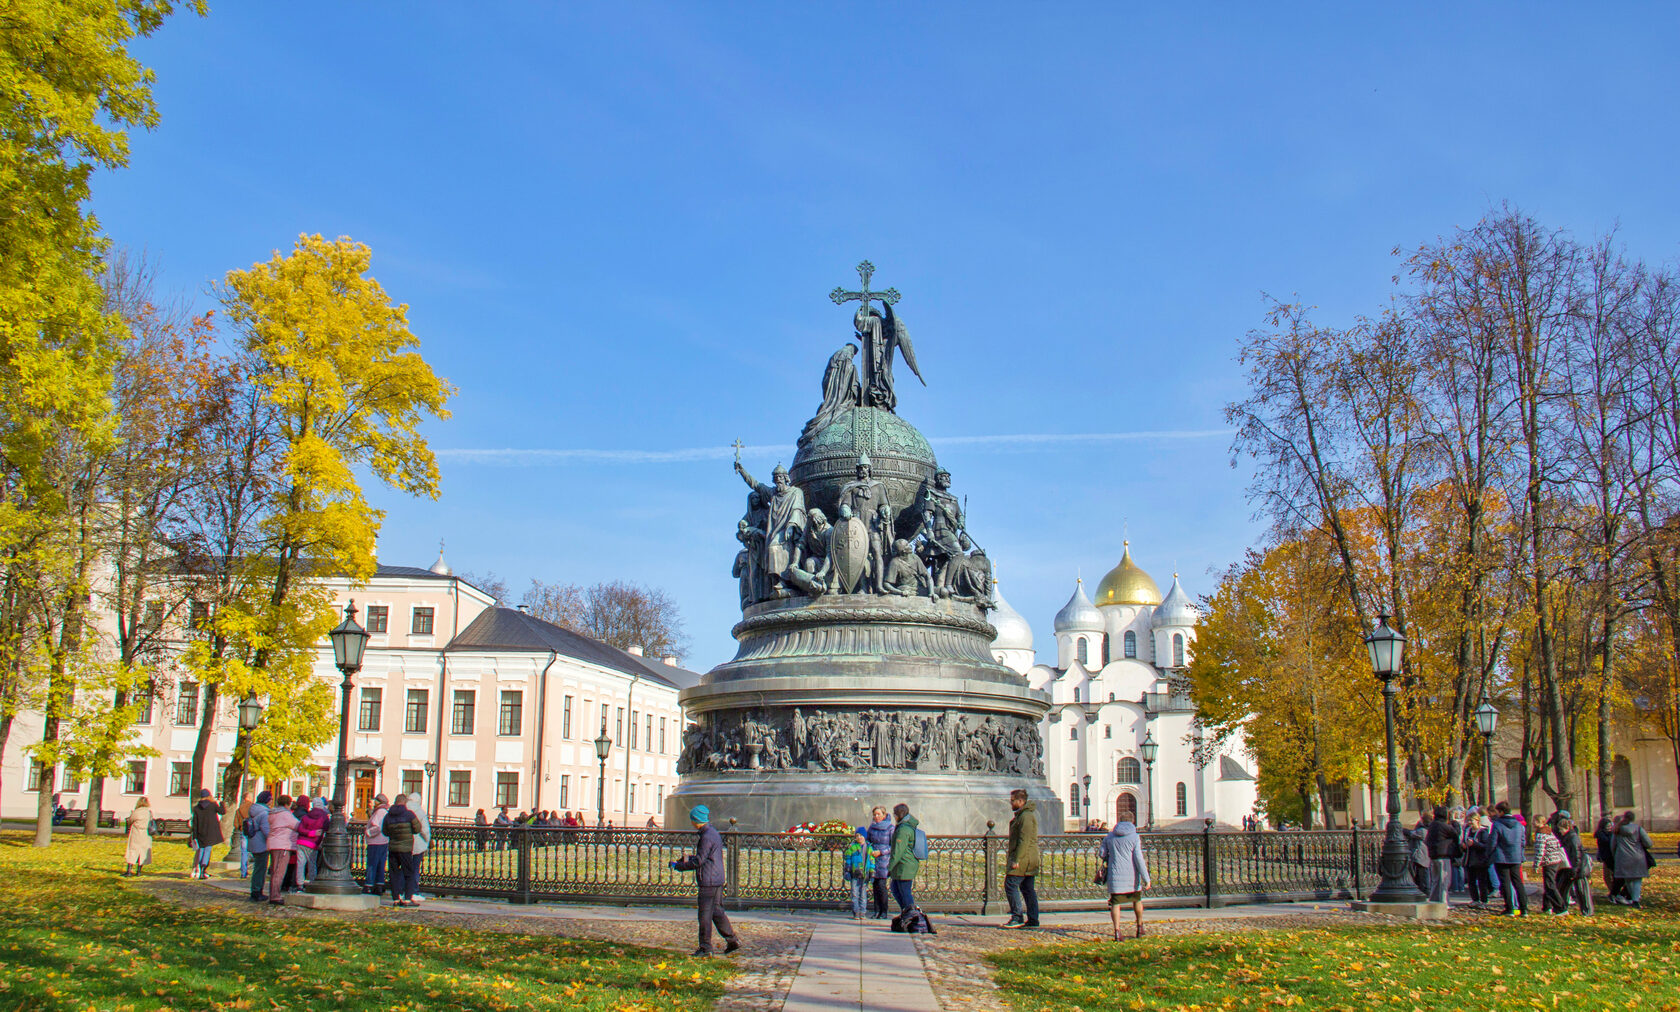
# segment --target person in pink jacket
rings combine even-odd
[[[298,840],[298,879],[300,886],[310,881],[316,875],[318,849],[330,818],[325,798],[319,798],[313,807],[302,809],[309,799],[300,799]]]
[[[283,904],[283,887],[296,844],[299,823],[291,808],[291,799],[281,794],[269,816],[268,849],[271,857],[269,904]]]

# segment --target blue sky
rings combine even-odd
[[[135,49],[156,72],[161,126],[134,139],[131,167],[96,180],[94,209],[116,241],[154,255],[170,288],[208,307],[208,283],[310,233],[351,236],[373,247],[375,275],[409,311],[427,359],[460,388],[452,419],[429,429],[445,475],[438,503],[374,495],[387,515],[381,560],[429,565],[442,538],[456,568],[498,572],[518,589],[532,577],[586,583],[619,577],[666,588],[682,606],[699,671],[730,657],[737,593],[729,572],[743,491],[723,447],[742,438],[755,473],[783,460],[818,401],[825,359],[850,336],[849,313],[825,298],[867,256],[899,291],[928,387],[901,385],[899,412],[932,438],[1014,603],[1037,627],[1041,653],[1078,572],[1093,583],[1117,560],[1127,524],[1137,561],[1165,584],[1176,566],[1196,594],[1258,537],[1221,413],[1245,389],[1234,355],[1271,295],[1302,298],[1332,322],[1381,307],[1399,265],[1390,251],[1444,234],[1507,199],[1549,224],[1590,233],[1617,226],[1634,255],[1669,262],[1680,234],[1674,177],[1680,8],[1670,5],[1453,5],[1450,18],[1358,5],[1165,5],[875,4],[221,4],[206,19],[179,17]]]

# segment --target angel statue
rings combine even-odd
[[[798,446],[802,449],[822,430],[847,411],[860,405],[860,387],[855,360],[859,348],[856,344],[849,343],[831,356],[823,378],[823,399],[815,415],[808,422],[798,440]]]
[[[854,325],[863,348],[862,375],[861,385],[863,404],[893,411],[896,405],[893,371],[894,354],[901,354],[906,364],[919,381],[926,385],[917,365],[912,344],[906,326],[896,317],[891,304],[883,304],[884,313],[868,306],[861,308],[854,317]]]

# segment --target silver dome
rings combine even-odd
[[[1104,632],[1106,628],[1102,615],[1096,607],[1084,593],[1082,579],[1076,586],[1075,592],[1068,602],[1056,615],[1054,621],[1054,628],[1057,633],[1076,631],[1095,632]]]
[[[1151,619],[1151,628],[1194,626],[1200,618],[1199,610],[1190,596],[1182,588],[1176,573],[1172,585],[1164,599],[1156,608]]]

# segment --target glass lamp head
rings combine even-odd
[[[1379,614],[1379,626],[1365,638],[1374,672],[1381,680],[1390,681],[1401,669],[1405,637],[1389,625],[1389,615],[1384,612]]]
[[[366,644],[370,635],[355,619],[357,610],[352,599],[347,605],[343,621],[328,634],[333,648],[336,666],[342,670],[355,671],[360,669]]]
[[[1149,763],[1153,763],[1157,757],[1158,751],[1158,745],[1153,738],[1152,731],[1146,733],[1146,737],[1140,749],[1144,762]]]
[[[1479,732],[1485,736],[1492,736],[1496,730],[1498,718],[1498,711],[1489,701],[1484,700],[1480,706],[1473,712]]]
[[[613,743],[607,733],[607,728],[603,725],[600,734],[594,741],[598,759],[605,760],[608,756]]]

